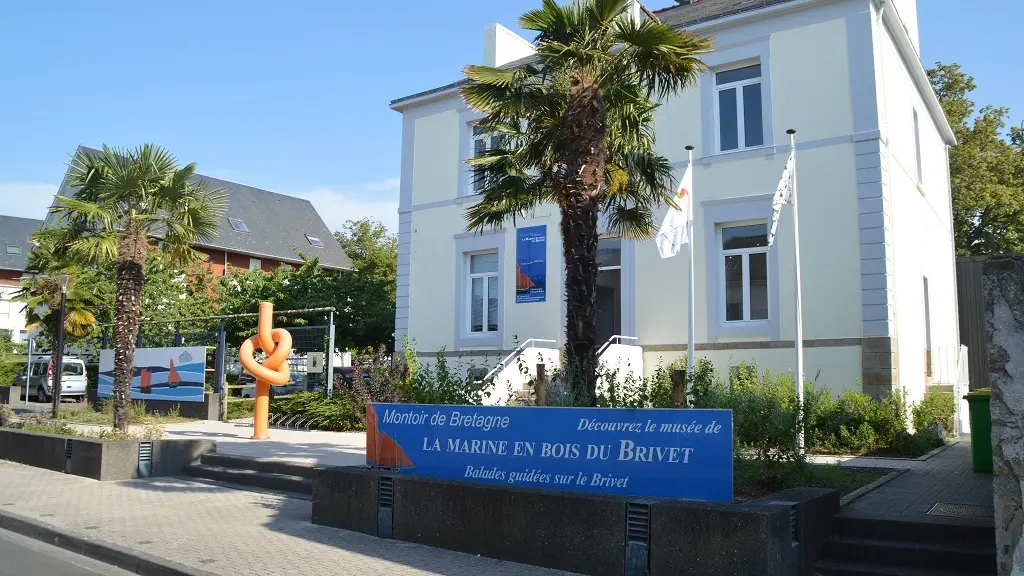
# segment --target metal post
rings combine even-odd
[[[173,346],[178,347],[182,346],[183,341],[182,336],[180,330],[180,323],[175,321],[174,325],[174,329]]]
[[[109,342],[108,329],[105,325],[102,330],[101,345],[101,350],[109,348]]]
[[[795,289],[796,318],[795,335],[796,358],[797,362],[796,379],[796,386],[799,404],[802,411],[804,406],[804,360],[802,314],[802,299],[800,253],[800,237],[798,203],[797,169],[796,154],[796,130],[791,129],[787,131],[791,138],[791,148],[793,157],[792,190],[792,199],[794,226]],[[798,443],[801,453],[804,448],[804,431],[801,423],[799,428]]]
[[[225,325],[223,320],[221,320],[218,335],[218,340],[217,349],[215,357],[215,391],[220,394],[220,406],[226,406],[225,400],[229,391],[223,385],[225,374],[226,338]],[[226,420],[227,413],[226,409],[221,409],[220,420]]]
[[[140,323],[138,330],[136,343],[136,347],[139,348],[143,347],[143,327]]]
[[[30,337],[27,346],[27,370],[26,375],[25,398],[24,403],[29,404],[29,391],[31,387],[32,365],[32,359],[34,348],[34,337]]]
[[[329,323],[328,327],[329,333],[328,339],[329,339],[327,352],[324,365],[325,375],[325,384],[327,388],[327,397],[332,399],[334,386],[334,373],[333,373],[335,341],[334,320],[334,310],[329,311]]]
[[[58,320],[56,340],[56,360],[53,369],[52,398],[52,415],[55,419],[58,415],[61,398],[61,389],[62,369],[64,350],[64,330],[66,299],[67,281],[66,280],[61,283],[61,291],[60,306],[58,314]]]

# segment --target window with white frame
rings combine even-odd
[[[768,260],[767,223],[731,225],[722,226],[720,235],[721,243],[722,272],[720,298],[724,308],[723,317],[726,323],[765,321],[769,319],[768,276]]]
[[[254,258],[250,258],[249,263],[249,271],[256,270],[262,270],[262,264],[261,259]]]
[[[472,157],[475,158],[484,154],[486,150],[491,149],[500,148],[502,144],[501,137],[496,134],[488,133],[484,128],[472,123]],[[472,189],[474,193],[480,193],[485,187],[486,182],[478,177],[477,179],[475,172],[471,175],[472,181]]]
[[[498,332],[500,287],[498,252],[477,253],[467,255],[468,261],[467,296],[469,327],[469,334],[493,333]]]
[[[717,143],[719,153],[764,145],[764,128],[762,108],[761,75],[761,64],[719,71],[715,75],[715,106],[717,125]]]
[[[916,108],[913,111],[913,124],[915,143],[915,168],[916,184],[923,184],[923,166],[920,129],[919,117]]]

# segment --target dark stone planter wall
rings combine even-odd
[[[771,576],[795,574],[798,566],[813,566],[813,561],[802,555],[816,555],[825,531],[823,524],[838,508],[839,494],[831,490],[789,491],[743,505],[674,500],[652,500],[529,489],[403,476],[359,467],[317,468],[313,483],[312,523],[506,560],[598,576],[669,575],[691,574],[704,576],[744,574]],[[648,545],[626,544],[627,509],[638,507],[650,511]],[[381,506],[381,478],[393,478],[393,503]],[[808,542],[795,544],[790,511],[795,507],[799,521],[798,537]]]
[[[205,420],[219,420],[219,407],[220,397],[219,393],[209,393],[205,393],[204,402],[184,402],[161,400],[133,399],[132,402],[143,402],[148,413],[167,413],[179,407],[181,417]],[[96,398],[96,391],[87,392],[87,397],[94,409],[99,410],[102,403],[100,398]]]
[[[126,480],[139,478],[139,440],[102,440],[46,434],[10,429],[0,429],[0,459],[104,481]],[[188,465],[198,462],[202,454],[215,451],[215,443],[207,440],[152,440],[153,454],[150,477],[180,475]],[[70,440],[70,459],[67,451],[69,439]]]

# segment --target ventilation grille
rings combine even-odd
[[[790,516],[792,536],[792,541],[799,541],[799,518],[796,506],[790,506]]]
[[[635,503],[627,503],[627,542],[648,544],[650,536],[650,506],[647,504]]]
[[[139,477],[143,478],[147,478],[151,476],[153,455],[153,443],[150,441],[139,441],[139,461],[138,465],[139,469]]]
[[[394,477],[382,476],[379,478],[378,497],[378,504],[380,508],[393,508],[394,502]]]
[[[70,439],[66,439],[65,444],[65,459],[72,459],[73,449],[73,441]]]

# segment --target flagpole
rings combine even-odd
[[[804,364],[802,314],[802,290],[801,281],[800,248],[798,194],[796,148],[796,130],[790,129],[786,131],[790,136],[793,161],[792,172],[792,196],[794,231],[795,270],[796,329],[795,342],[797,359],[796,382],[797,394],[800,406],[804,406]],[[804,434],[802,424],[800,421],[798,441],[801,452],[804,448]]]
[[[692,389],[696,365],[695,356],[695,280],[694,246],[695,242],[694,229],[693,190],[689,190],[687,195],[689,204],[689,216],[687,224],[688,230],[689,282],[688,347],[688,387]],[[687,169],[692,170],[694,146],[688,144],[685,148],[688,152],[688,165]]]

